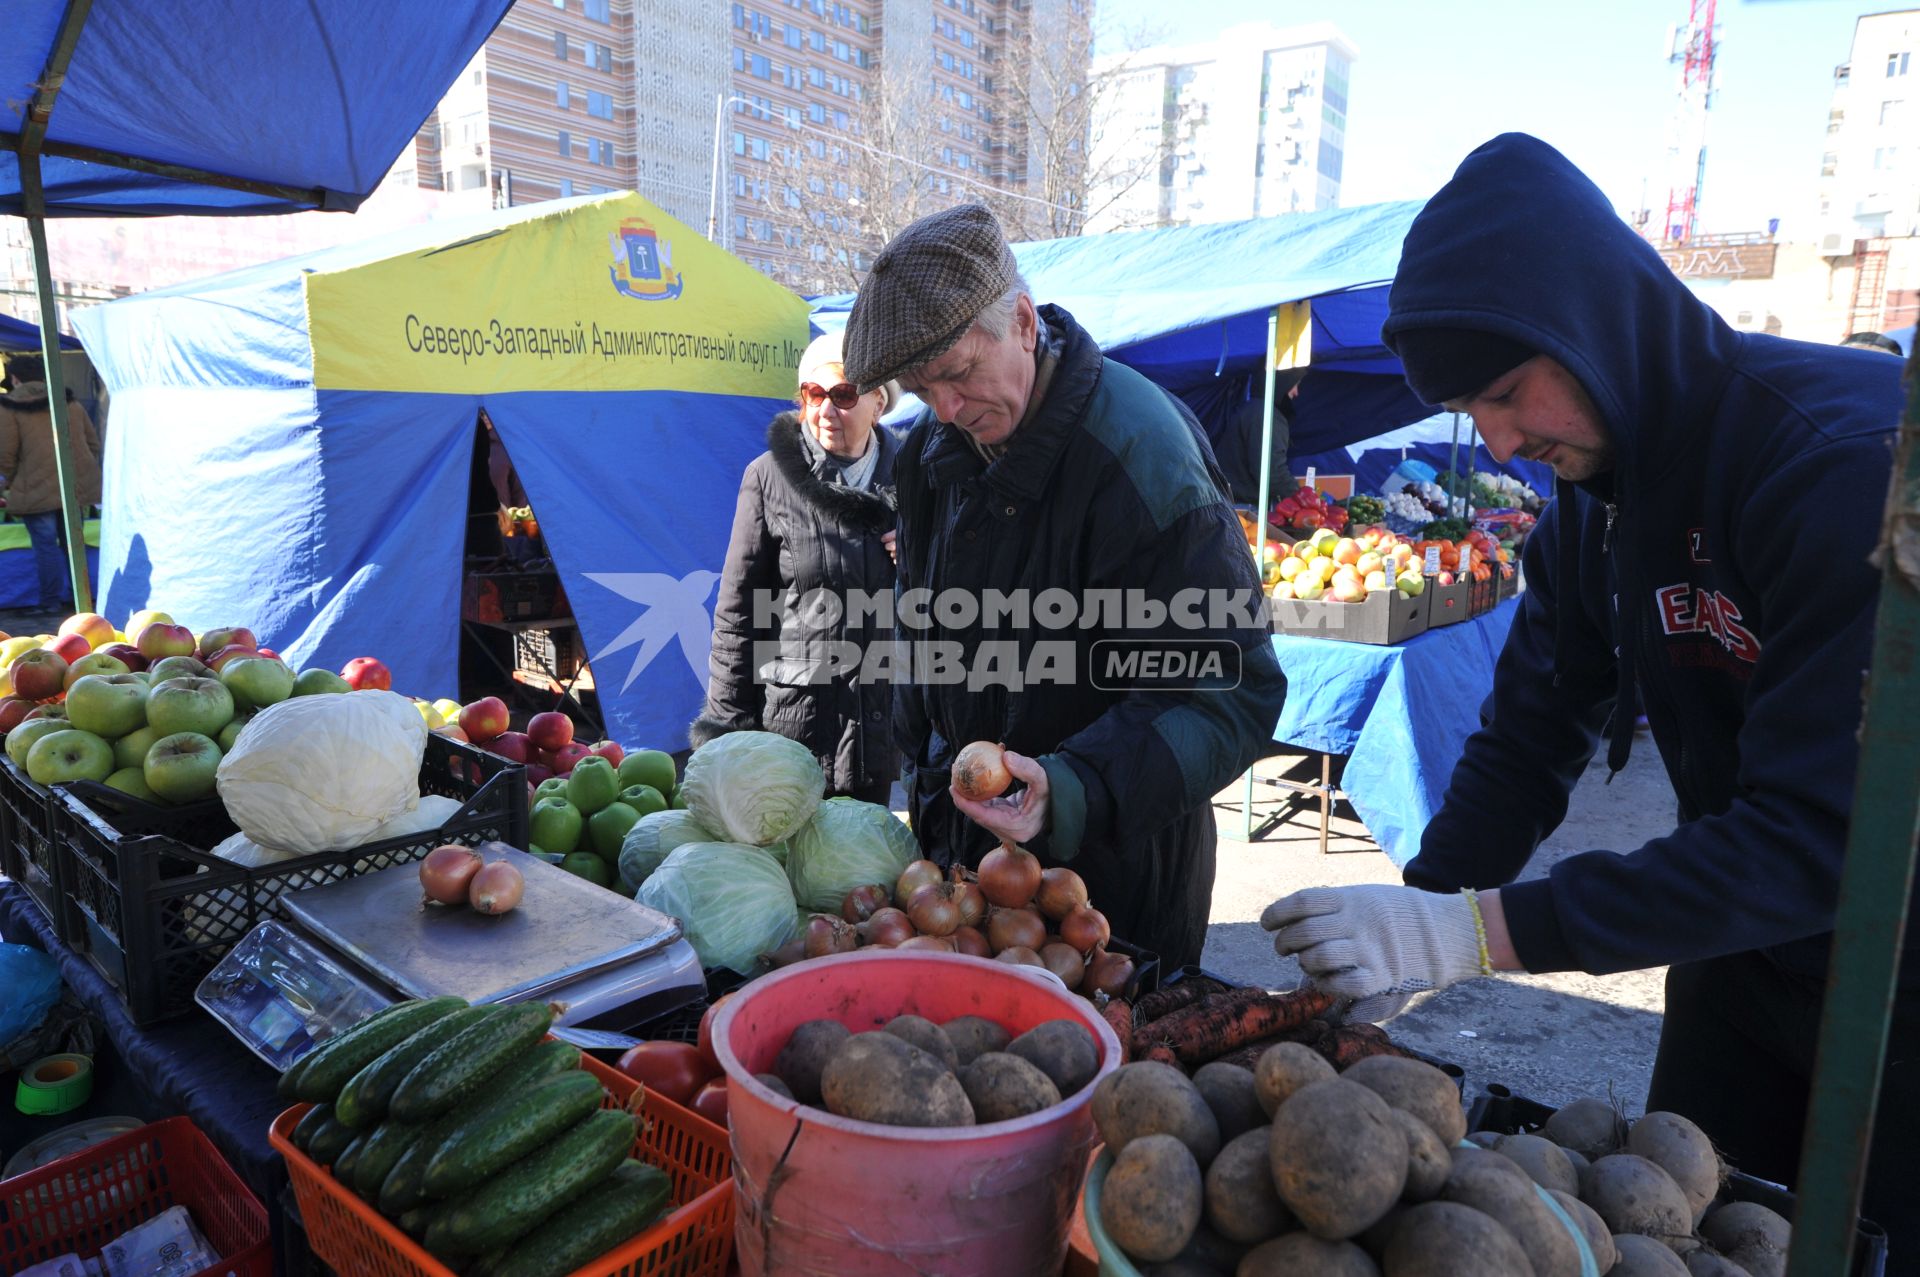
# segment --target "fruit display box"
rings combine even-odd
[[[1477,616],[1492,611],[1500,599],[1498,578],[1491,576],[1483,580],[1472,580],[1468,582],[1471,616]]]
[[[1432,628],[1464,622],[1472,617],[1471,584],[1465,581],[1457,581],[1449,585],[1439,585],[1433,578],[1429,578],[1424,597],[1430,599],[1430,609],[1427,620],[1427,627]]]
[[[1514,1094],[1505,1086],[1490,1084],[1469,1106],[1468,1123],[1469,1132],[1536,1133],[1556,1111],[1553,1107]],[[1785,1187],[1733,1170],[1722,1187],[1720,1197],[1723,1202],[1744,1201],[1757,1203],[1792,1221],[1795,1209],[1795,1195]],[[1888,1245],[1884,1229],[1863,1217],[1857,1221],[1857,1231],[1849,1277],[1882,1277],[1886,1268]]]
[[[1353,603],[1329,602],[1325,600],[1271,599],[1267,602],[1275,633],[1294,634],[1376,645],[1393,645],[1425,631],[1429,625],[1429,590],[1409,599],[1394,589],[1373,590],[1364,601]]]
[[[565,681],[573,678],[585,664],[580,630],[570,625],[555,628],[522,630],[514,633],[515,667],[520,671]]]
[[[419,779],[420,792],[462,800],[462,810],[437,829],[247,869],[206,850],[238,831],[220,804],[160,809],[92,782],[60,787],[54,792],[54,838],[62,896],[59,927],[65,940],[112,983],[136,1023],[146,1024],[195,1009],[195,988],[231,945],[272,913],[280,895],[419,860],[438,844],[496,839],[523,848],[528,840],[527,788],[523,766],[451,738],[429,734]]]
[[[1497,601],[1502,601],[1516,596],[1519,591],[1520,579],[1520,573],[1516,566],[1510,573],[1503,574],[1496,576],[1497,588]]]
[[[468,573],[463,584],[462,617],[468,620],[484,622],[510,622],[548,619],[569,614],[561,598],[559,576],[549,571]]]

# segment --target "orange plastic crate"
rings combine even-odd
[[[153,1123],[0,1182],[0,1272],[11,1273],[70,1252],[88,1258],[134,1227],[177,1205],[186,1207],[222,1260],[195,1277],[271,1277],[272,1265],[268,1217],[263,1207],[190,1118],[176,1117]]]
[[[672,1183],[672,1210],[649,1229],[576,1271],[575,1277],[725,1277],[733,1246],[734,1206],[731,1156],[727,1130],[657,1095],[648,1095],[632,1156],[667,1171]],[[302,1103],[282,1113],[270,1126],[270,1143],[284,1156],[312,1251],[341,1277],[454,1277],[454,1273],[299,1150],[289,1138],[294,1127],[311,1106]],[[639,1087],[632,1079],[583,1054],[582,1065],[600,1078],[608,1093],[603,1108],[623,1107]]]

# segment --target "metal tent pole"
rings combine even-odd
[[[1820,1277],[1849,1271],[1898,974],[1920,827],[1920,659],[1920,374],[1920,367],[1910,362],[1906,416],[1900,429],[1892,489],[1877,557],[1883,572],[1872,656],[1868,674],[1856,783],[1836,916],[1814,1079],[1808,1106],[1788,1277]]]
[[[1261,594],[1265,594],[1264,566],[1267,520],[1270,499],[1272,418],[1275,406],[1275,395],[1278,325],[1281,308],[1277,306],[1270,312],[1267,328],[1267,347],[1265,363],[1258,496],[1255,514],[1256,538],[1254,547],[1255,571]],[[1254,826],[1253,809],[1254,774],[1251,764],[1244,778],[1242,841],[1252,841]]]

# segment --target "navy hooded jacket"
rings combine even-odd
[[[1879,576],[1869,563],[1889,486],[1901,362],[1886,355],[1735,332],[1683,285],[1583,174],[1539,139],[1508,133],[1475,150],[1414,222],[1404,246],[1383,339],[1419,327],[1475,328],[1508,337],[1565,365],[1593,398],[1617,449],[1614,472],[1574,485],[1563,481],[1525,550],[1526,592],[1497,666],[1493,692],[1404,879],[1431,890],[1508,885],[1565,814],[1569,793],[1605,732],[1614,770],[1625,763],[1636,713],[1645,713],[1686,818],[1673,833],[1624,854],[1598,850],[1565,858],[1543,879],[1503,887],[1502,902],[1517,953],[1528,971],[1614,972],[1761,949],[1790,971],[1823,974],[1846,840]],[[1909,945],[1901,982],[1920,988],[1920,963]]]

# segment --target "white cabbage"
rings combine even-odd
[[[884,885],[890,890],[908,864],[920,856],[914,834],[884,806],[838,796],[822,803],[811,821],[789,839],[787,870],[798,904],[804,909],[838,915],[845,896],[856,887],[868,884]]]
[[[679,792],[700,824],[726,840],[763,847],[784,841],[812,818],[825,790],[825,777],[818,762],[806,747],[773,732],[743,731],[720,736],[695,751],[688,762]]]
[[[722,842],[694,842],[677,847],[636,890],[636,901],[680,920],[685,936],[704,967],[725,967],[745,976],[755,972],[758,958],[788,942],[796,933],[796,907],[785,872],[769,853],[758,847]]]
[[[707,830],[686,810],[670,809],[644,815],[626,834],[618,858],[619,875],[624,881],[635,886],[645,881],[673,850],[688,843],[714,841],[715,836]]]

